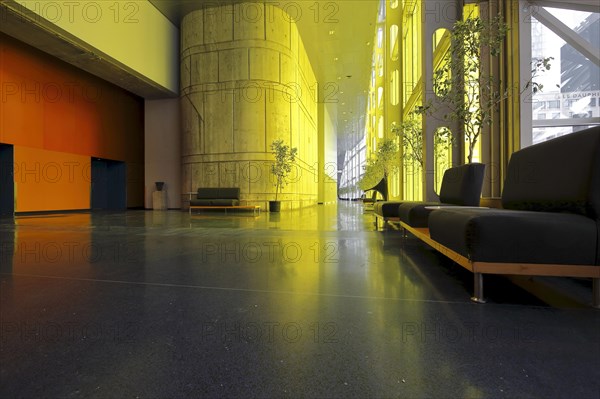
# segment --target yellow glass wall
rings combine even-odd
[[[433,42],[432,66],[434,71],[442,66],[448,53],[450,45],[450,29],[439,28],[432,36],[425,37],[427,9],[427,1],[401,0],[397,1],[383,0],[375,33],[371,77],[365,126],[366,159],[376,151],[378,143],[384,138],[395,138],[400,149],[397,173],[391,175],[389,185],[391,196],[407,200],[424,200],[425,184],[423,169],[420,163],[410,159],[411,149],[403,145],[403,136],[396,138],[390,128],[393,123],[400,124],[410,118],[414,118],[414,112],[425,104],[425,82],[424,75],[426,55],[424,51],[428,40]],[[444,172],[456,162],[462,164],[467,162],[468,144],[459,133],[463,126],[473,121],[464,121],[457,125],[451,126],[441,126],[435,131],[433,141],[433,156],[434,190],[439,193]],[[472,3],[464,5],[462,19],[478,17],[481,13],[479,4]],[[423,133],[426,125],[434,123],[435,127],[439,126],[439,115],[434,116],[427,115],[417,117]],[[482,162],[482,145],[491,145],[480,138],[474,149],[472,162]],[[475,91],[474,96],[480,95]]]
[[[407,0],[403,1],[402,12],[402,36],[401,34],[403,89],[404,106],[409,106],[411,98],[416,94],[420,97],[421,91],[419,88],[422,84],[422,33],[421,10],[421,3]]]
[[[385,100],[386,102],[385,81],[385,50],[387,33],[385,23],[386,12],[385,5],[385,0],[381,0],[373,44],[372,67],[370,80],[368,101],[365,125],[366,149],[366,160],[374,158],[379,142],[386,137]]]
[[[452,142],[451,138],[452,132],[448,127],[439,127],[434,134],[434,183],[436,193],[440,193],[443,176],[446,169],[452,167]],[[450,30],[441,28],[436,30],[433,36],[433,69],[434,73],[444,66],[447,61],[447,56],[450,45]],[[434,84],[434,92],[438,97],[443,93],[438,93]]]
[[[401,30],[402,65],[402,115],[404,121],[418,107],[422,106],[423,84],[422,78],[423,72],[423,49],[422,2],[406,0],[402,2]],[[423,179],[421,166],[416,162],[408,163],[403,161],[403,199],[417,201],[423,199]]]
[[[463,19],[474,18],[479,17],[479,6],[476,4],[466,4],[464,7]],[[480,137],[473,150],[473,155],[472,162],[481,162],[481,143],[482,141]],[[464,161],[465,163],[468,162],[468,144],[469,143],[465,142]],[[479,92],[475,90],[472,94],[479,97]],[[479,74],[478,72],[472,77],[476,80]],[[465,123],[469,123],[467,120]]]

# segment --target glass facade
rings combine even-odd
[[[456,2],[455,7],[462,7],[456,19],[479,18],[489,21],[501,14],[510,29],[498,58],[482,52],[478,69],[471,72],[462,89],[467,102],[483,104],[484,91],[467,86],[467,80],[476,81],[484,76],[493,76],[496,87],[489,89],[505,93],[493,109],[494,115],[483,126],[472,152],[472,162],[482,162],[498,174],[484,184],[484,196],[499,196],[507,162],[511,153],[525,146],[600,124],[600,68],[596,59],[600,41],[600,13],[569,9],[569,4],[562,4],[561,9],[546,6],[542,0],[531,4],[524,0],[519,2],[508,1],[490,2]],[[452,24],[433,31],[424,23],[441,2],[405,0],[381,0],[378,21],[374,28],[372,66],[364,126],[359,128],[361,138],[353,149],[345,154],[340,185],[341,198],[348,192],[357,197],[363,194],[356,186],[367,162],[384,139],[395,139],[399,149],[398,170],[390,176],[389,185],[391,197],[407,200],[423,200],[430,192],[426,185],[438,193],[444,171],[451,166],[468,162],[469,143],[463,133],[474,121],[464,120],[445,126],[439,123],[443,116],[430,114],[416,115],[424,105],[429,105],[431,96],[443,96],[436,86],[426,89],[429,77],[423,74],[436,74],[448,61]],[[529,48],[532,61],[552,56],[550,70],[528,77],[529,66],[520,65],[511,55],[518,53],[525,47]],[[420,127],[419,147],[391,127],[395,124],[400,126],[411,119]],[[527,89],[532,83],[543,87],[541,91],[527,95]],[[532,113],[522,113],[517,104],[529,103]],[[430,170],[434,180],[425,179],[425,170]],[[426,156],[428,145],[432,145],[430,154]],[[449,85],[446,90],[457,90]]]
[[[531,51],[532,61],[546,57],[553,57],[551,69],[537,75],[534,80],[544,87],[532,96],[532,144],[534,144],[577,131],[600,123],[600,67],[586,52],[586,47],[597,50],[600,46],[600,13],[546,7],[542,7],[531,17]]]

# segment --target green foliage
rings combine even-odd
[[[501,53],[509,28],[500,15],[489,20],[484,20],[478,17],[470,18],[455,23],[450,34],[450,46],[441,63],[440,67],[435,70],[433,76],[433,88],[438,97],[439,108],[445,107],[443,119],[448,122],[458,122],[463,126],[465,139],[468,146],[467,150],[468,163],[472,162],[473,152],[485,126],[491,125],[495,114],[501,102],[509,96],[509,92],[500,90],[500,79],[481,68],[482,54],[488,54],[492,57],[498,57]],[[525,88],[532,87],[534,92],[541,90],[542,86],[531,82],[538,72],[549,69],[552,58],[545,58],[537,61],[532,72],[532,79],[526,84]],[[435,111],[434,106],[431,102],[423,107],[424,113],[431,114]]]
[[[366,163],[364,167],[365,171],[358,183],[359,188],[364,191],[365,191],[376,185],[383,177],[383,170],[377,162],[375,158],[369,158]]]
[[[405,166],[416,163],[422,170],[424,166],[423,151],[423,137],[422,126],[420,117],[416,112],[412,112],[401,124],[392,123],[392,132],[401,139],[403,150],[403,161]]]
[[[436,151],[436,156],[438,159],[445,158],[448,152],[449,148],[453,146],[454,142],[454,138],[450,130],[446,127],[442,127],[437,130],[434,135],[434,147]]]
[[[393,139],[385,138],[379,142],[377,149],[375,153],[374,157],[368,159],[365,168],[365,172],[358,184],[361,190],[367,190],[377,184],[383,178],[387,178],[392,171],[397,168],[397,161],[398,147],[396,143]]]
[[[283,142],[285,140],[279,139],[273,141],[271,144],[271,151],[275,158],[275,163],[271,165],[271,172],[275,177],[275,181],[276,193],[275,200],[277,200],[279,194],[288,182],[288,177],[291,172],[297,153],[297,148],[291,148]]]
[[[397,163],[398,147],[396,143],[393,139],[386,138],[379,142],[378,148],[376,154],[377,161],[383,171],[384,177],[387,178],[392,171],[397,168]]]
[[[423,110],[420,106],[416,110],[409,113],[407,118],[400,124],[392,123],[392,131],[396,136],[401,137],[403,149],[403,161],[405,166],[416,164],[422,171],[424,167],[423,148],[422,116]],[[453,137],[450,130],[446,128],[442,128],[437,130],[434,136],[434,150],[443,157],[447,153],[449,148],[453,143]]]
[[[500,55],[503,43],[508,31],[508,25],[503,22],[502,16],[498,16],[486,22],[478,17],[456,22],[450,34],[450,46],[439,68],[435,71],[433,79],[434,91],[440,96],[439,102],[448,107],[449,111],[444,115],[444,119],[449,122],[458,122],[464,125],[464,132],[468,147],[468,163],[472,162],[474,148],[480,137],[484,126],[491,124],[494,109],[506,95],[498,90],[499,80],[481,69],[481,53],[485,51],[494,58]]]
[[[532,80],[541,73],[550,70],[551,66],[551,61],[555,58],[551,57],[547,57],[545,58],[535,58],[532,62],[532,70],[531,68],[532,79],[526,83],[525,89],[531,87],[532,93],[535,94],[542,91],[543,85]],[[558,84],[557,87],[561,87]]]

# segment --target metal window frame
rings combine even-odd
[[[521,60],[520,65],[520,76],[524,78],[531,75],[530,64],[525,60],[532,60],[531,43],[532,39],[530,25],[531,18],[534,18],[556,34],[575,49],[595,64],[600,66],[600,51],[547,11],[543,7],[559,8],[577,11],[600,13],[600,6],[597,1],[581,0],[560,1],[556,0],[519,0],[519,28],[520,36],[519,55]],[[534,94],[528,89],[522,96],[520,111],[521,119],[520,123],[521,129],[521,148],[532,145],[533,128],[546,127],[558,127],[592,125],[600,124],[600,118],[576,118],[533,120],[533,113],[531,102]]]

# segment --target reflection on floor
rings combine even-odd
[[[0,397],[171,397],[398,397],[402,398],[525,397],[600,398],[600,312],[589,307],[591,287],[586,280],[513,280],[492,276],[486,282],[488,305],[469,303],[473,276],[413,238],[403,238],[397,230],[374,231],[373,214],[365,214],[360,204],[343,203],[261,216],[213,213],[189,216],[186,212],[131,211],[122,213],[40,215],[0,220]]]

